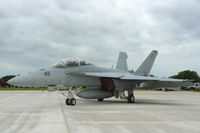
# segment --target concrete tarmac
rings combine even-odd
[[[97,102],[97,100],[88,100],[77,98],[77,106],[69,106],[65,105],[65,97],[58,92],[25,91],[0,91],[0,133],[102,133],[106,132],[113,133],[200,133],[200,93],[196,92],[170,92],[148,91],[135,91],[136,103],[134,104],[129,104],[123,100],[111,98],[107,99],[103,102]]]

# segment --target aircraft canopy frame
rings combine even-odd
[[[51,67],[56,68],[64,68],[69,67],[82,66],[90,64],[88,63],[84,60],[80,58],[65,58],[61,60],[52,65]]]

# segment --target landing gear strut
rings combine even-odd
[[[78,93],[80,90],[80,88],[77,88],[73,93],[72,86],[68,91],[68,95],[67,95],[62,92],[61,93],[67,98],[65,102],[67,106],[68,105],[76,105],[76,98],[75,100],[74,95]]]

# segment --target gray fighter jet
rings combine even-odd
[[[174,79],[164,78],[150,77],[149,74],[156,57],[158,53],[156,50],[153,50],[140,66],[135,73],[132,74],[128,72],[127,62],[126,60],[128,56],[125,52],[120,52],[117,63],[116,69],[99,67],[89,63],[79,58],[69,58],[63,59],[46,69],[41,69],[38,71],[18,76],[8,81],[8,83],[15,86],[30,87],[43,87],[54,86],[58,88],[71,87],[68,92],[68,96],[63,93],[66,97],[66,105],[76,105],[76,100],[74,97],[75,94],[81,98],[92,99],[96,99],[101,103],[105,98],[109,98],[115,96],[116,98],[127,99],[128,103],[134,103],[135,99],[133,91],[135,87],[136,89],[142,83],[151,83],[151,86],[156,87],[170,87],[181,86],[180,84],[187,81],[187,80]],[[87,89],[80,91],[80,87],[89,87]],[[76,87],[78,89],[72,89],[72,87]]]

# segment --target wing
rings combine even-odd
[[[92,72],[80,72],[82,73],[78,72],[70,72],[67,74],[76,75],[82,75],[86,76],[99,77],[110,78],[117,79],[121,79],[124,75],[125,77],[125,75],[121,73],[111,72],[98,72],[100,73]]]
[[[147,76],[140,76],[134,75],[127,73],[110,72],[108,72],[82,72],[83,73],[75,72],[71,72],[68,74],[76,75],[80,75],[89,76],[96,77],[109,78],[123,80],[141,81],[161,81],[165,82],[163,81],[168,82],[180,82],[189,81],[187,80],[178,79],[164,78],[151,77]]]
[[[153,77],[147,76],[141,76],[131,75],[127,75],[123,77],[120,79],[125,80],[134,80],[149,81],[164,81],[168,82],[166,81],[171,82],[181,82],[186,81],[188,80],[178,79],[164,78]]]

